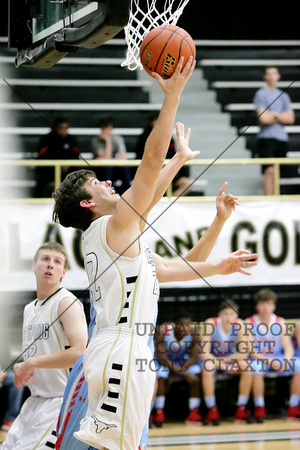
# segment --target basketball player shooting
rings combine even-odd
[[[148,364],[152,358],[152,353],[147,345],[148,337],[137,334],[137,324],[155,324],[159,291],[158,282],[183,281],[219,274],[228,274],[236,272],[248,273],[242,268],[257,265],[254,259],[258,256],[241,250],[216,262],[185,261],[181,259],[166,261],[151,252],[140,235],[140,222],[152,203],[171,137],[181,94],[195,67],[195,61],[191,57],[185,65],[182,57],[171,79],[163,79],[159,74],[152,74],[164,92],[164,100],[158,120],[147,140],[143,157],[130,188],[120,197],[115,193],[110,181],[99,181],[91,170],[82,170],[69,174],[54,194],[55,201],[53,219],[63,226],[83,230],[82,243],[86,270],[89,279],[93,303],[97,314],[94,334],[84,354],[84,371],[88,387],[88,408],[79,430],[74,434],[76,438],[98,449],[122,450],[138,448],[140,437],[148,416],[155,378],[155,372],[151,371]],[[141,371],[138,363],[143,358],[145,370]]]

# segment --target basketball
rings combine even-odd
[[[191,55],[195,60],[196,50],[194,42],[191,36],[183,29],[174,25],[162,25],[151,30],[144,38],[141,44],[140,51],[140,60],[145,71],[150,75],[154,72],[156,72],[166,79],[171,77],[173,74],[180,58],[182,55],[184,58],[184,65]]]

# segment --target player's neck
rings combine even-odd
[[[110,202],[104,203],[104,201],[101,205],[101,210],[96,204],[96,206],[93,210],[93,217],[92,221],[93,221],[101,217],[114,214],[116,209],[116,203],[114,202]]]
[[[38,283],[37,286],[37,299],[40,300],[44,300],[51,296],[52,295],[61,287],[61,283],[58,283],[50,286],[45,285],[42,283]]]
[[[267,324],[269,324],[271,322],[272,314],[268,314],[270,313],[266,314],[257,314],[257,316],[260,322]]]
[[[222,321],[221,320],[221,325],[224,331],[227,332],[230,330],[231,326],[231,324],[229,323],[225,323]]]

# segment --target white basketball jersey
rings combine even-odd
[[[23,336],[22,345],[25,352],[23,356],[24,360],[30,357],[34,357],[63,351],[70,346],[61,323],[57,317],[57,311],[59,303],[64,297],[77,298],[70,292],[62,287],[46,300],[35,300],[28,304],[24,309]],[[32,396],[37,396],[49,398],[52,397],[63,397],[64,391],[69,373],[69,369],[34,369],[34,374],[27,384],[29,388]]]
[[[153,330],[152,326],[155,322],[157,310],[157,302],[159,295],[159,287],[156,275],[154,262],[151,251],[141,238],[139,240],[140,254],[134,258],[120,256],[111,250],[107,243],[106,236],[106,230],[108,221],[111,216],[105,216],[95,220],[82,235],[85,265],[89,280],[93,303],[97,314],[96,324],[97,332],[106,327],[119,325],[135,329],[142,325],[144,327],[149,325],[149,333]]]

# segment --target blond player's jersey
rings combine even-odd
[[[28,304],[24,309],[23,332],[23,338],[22,342],[24,354],[24,360],[29,358],[43,355],[47,355],[63,351],[70,346],[57,313],[58,306],[61,300],[66,297],[73,298],[77,298],[70,292],[62,287],[48,298],[44,300],[35,300]],[[28,385],[32,396],[38,396],[47,398],[63,396],[68,376],[69,376],[69,369],[35,369],[34,374],[29,380]],[[82,307],[83,316],[85,315]]]
[[[145,330],[145,336],[148,340],[149,332],[153,331],[157,310],[157,302],[159,294],[159,288],[152,252],[140,237],[139,242],[140,251],[137,257],[131,258],[116,254],[108,246],[106,238],[106,230],[108,221],[111,216],[105,216],[95,220],[83,234],[82,239],[86,271],[88,275],[93,302],[97,314],[96,325],[96,334],[104,328],[118,325],[131,328],[141,334],[140,330]],[[124,250],[127,245],[124,243]]]

